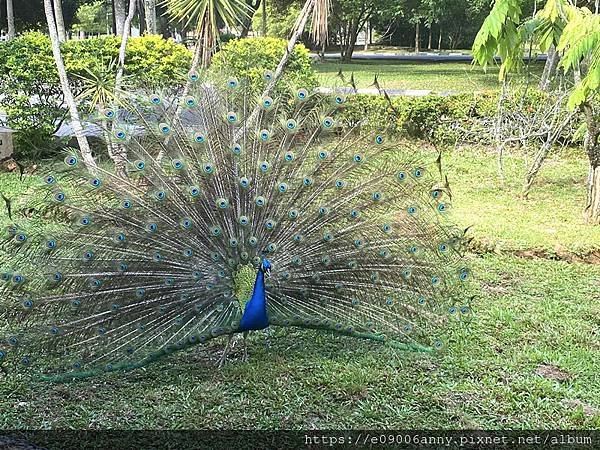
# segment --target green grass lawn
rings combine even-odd
[[[334,62],[316,63],[314,66],[321,86],[333,87],[343,84],[338,75],[340,68],[348,80],[353,72],[357,87],[362,88],[369,87],[373,82],[374,76],[377,75],[380,85],[386,89],[415,89],[432,90],[436,92],[470,92],[494,89],[499,89],[500,85],[498,81],[498,68],[494,66],[488,68],[487,73],[477,66],[462,62],[424,63],[389,61],[358,61],[348,64]],[[534,84],[543,68],[542,64],[532,64],[532,78]]]
[[[274,329],[267,348],[264,333],[250,334],[250,361],[243,362],[240,342],[234,347],[229,363],[220,371],[215,366],[226,338],[175,355],[146,368],[128,373],[115,373],[67,384],[48,384],[0,374],[0,428],[304,428],[424,428],[563,429],[600,427],[600,384],[596,381],[600,368],[600,265],[534,257],[538,254],[570,259],[567,255],[589,255],[600,250],[600,228],[583,224],[581,213],[587,164],[582,154],[557,153],[543,169],[527,201],[519,199],[520,177],[524,171],[524,155],[509,155],[505,163],[508,182],[503,187],[497,179],[494,153],[468,148],[448,152],[444,158],[454,196],[452,215],[461,226],[472,226],[473,252],[466,256],[475,276],[470,288],[475,319],[466,327],[454,329],[448,349],[433,355],[403,352],[375,343],[311,331]],[[15,182],[14,174],[0,174],[0,187],[15,198],[27,188]]]
[[[585,205],[585,183],[588,165],[587,158],[583,153],[571,150],[557,151],[546,161],[531,190],[527,200],[520,198],[524,175],[532,158],[522,154],[514,154],[504,160],[505,185],[501,182],[497,170],[495,154],[489,150],[466,148],[446,153],[444,160],[453,194],[453,220],[459,224],[472,227],[470,231],[475,238],[474,245],[485,251],[535,252],[553,256],[587,256],[600,253],[600,227],[587,225],[582,218]]]
[[[370,342],[309,331],[274,331],[267,349],[263,333],[254,333],[250,340],[250,361],[241,362],[241,345],[235,346],[229,363],[220,371],[214,368],[224,341],[176,355],[144,370],[109,375],[61,385],[28,382],[23,378],[5,378],[0,385],[0,428],[215,428],[416,428],[525,428],[568,429],[600,426],[600,385],[596,381],[600,370],[598,324],[600,313],[600,267],[543,260],[528,260],[502,256],[472,257],[479,286],[474,288],[476,318],[468,329],[456,330],[453,343],[446,352],[435,356],[398,351]]]

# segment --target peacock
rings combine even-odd
[[[467,321],[472,314],[464,286],[471,273],[464,263],[465,233],[446,218],[452,196],[439,160],[403,146],[387,130],[388,125],[344,120],[348,99],[344,88],[326,93],[274,79],[274,72],[266,71],[260,79],[193,71],[182,86],[151,92],[133,91],[124,99],[94,112],[87,120],[101,130],[106,145],[125,160],[124,174],[108,164],[85,165],[83,156],[70,147],[55,164],[47,165],[36,189],[42,200],[31,206],[54,225],[30,228],[16,218],[4,232],[2,247],[11,258],[1,263],[0,360],[5,370],[30,373],[48,380],[70,380],[108,372],[140,368],[160,358],[222,336],[230,337],[272,327],[298,327],[373,340],[405,350],[436,352],[447,347],[451,325]]]

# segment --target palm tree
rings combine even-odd
[[[163,0],[171,17],[182,23],[184,28],[195,23],[198,39],[192,63],[192,71],[196,69],[201,63],[203,68],[208,66],[213,52],[219,37],[218,25],[220,20],[226,26],[232,27],[242,23],[243,18],[247,17],[250,9],[244,0]]]
[[[64,42],[66,39],[66,32],[64,23],[64,19],[62,9],[62,4],[61,0],[54,0],[54,15],[57,29],[58,37],[60,42]]]
[[[122,36],[125,29],[126,11],[126,0],[113,0],[114,21],[115,27],[115,36]]]
[[[7,14],[8,30],[7,39],[10,40],[14,38],[16,33],[15,32],[14,11],[13,4],[13,0],[6,0],[7,2]]]
[[[65,102],[68,107],[71,119],[71,124],[78,142],[79,148],[85,164],[91,171],[95,171],[97,166],[93,158],[91,150],[83,129],[75,100],[69,84],[65,67],[60,48],[60,44],[54,16],[54,12],[52,0],[44,0],[44,8],[50,36],[53,55],[57,69]]]
[[[144,7],[144,14],[147,32],[150,34],[157,34],[157,28],[156,5],[156,0],[142,0]]]

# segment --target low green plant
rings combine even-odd
[[[28,32],[6,43],[0,43],[0,83],[1,87],[0,108],[7,115],[6,124],[16,130],[15,141],[16,157],[34,159],[51,155],[60,144],[52,137],[68,114],[61,90],[48,36],[38,32]],[[183,45],[152,35],[129,39],[126,51],[125,73],[129,89],[135,89],[142,86],[146,89],[158,89],[181,83],[191,62],[191,54]],[[66,67],[75,95],[79,95],[85,88],[84,78],[105,71],[108,66],[116,76],[117,65],[112,63],[118,59],[120,39],[113,37],[66,41],[61,48]]]
[[[431,95],[419,97],[397,96],[388,101],[384,96],[362,95],[351,95],[340,117],[348,124],[361,124],[361,126],[380,129],[384,125],[390,133],[408,137],[428,140],[435,143],[464,142],[479,142],[479,139],[489,139],[489,132],[480,134],[467,132],[488,124],[496,116],[500,93],[496,91],[487,91],[470,94],[459,94],[444,96]],[[534,115],[537,106],[547,101],[548,93],[529,88],[525,93],[517,90],[509,94],[503,102],[503,107],[513,110],[519,110],[525,115]],[[566,142],[573,138],[567,129],[562,140]]]
[[[237,77],[246,79],[253,85],[260,86],[266,70],[274,71],[286,50],[287,40],[271,37],[257,37],[253,38],[238,39],[227,42],[220,51],[215,54],[212,61],[211,69],[217,71],[223,71]],[[301,44],[296,44],[284,72],[282,85],[288,85],[310,89],[317,86],[317,81],[315,73],[312,67],[308,49]]]

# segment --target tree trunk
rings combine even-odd
[[[116,73],[114,95],[118,106],[122,83],[124,68],[127,42],[130,33],[131,23],[135,15],[137,0],[129,0],[129,6],[128,13],[123,26],[124,31],[121,36],[121,43],[119,51],[117,75]],[[127,177],[126,166],[127,168],[127,152],[124,146],[108,141],[107,148],[109,155],[115,166],[115,173],[121,177]],[[115,131],[115,122],[113,122],[112,128],[113,136]]]
[[[420,50],[420,43],[419,45],[420,37],[420,21],[418,21],[415,26],[415,53],[418,53]]]
[[[548,50],[547,59],[543,71],[539,84],[539,88],[545,91],[549,90],[551,80],[556,72],[559,60],[559,55],[554,46],[555,45],[551,45]]]
[[[54,14],[51,0],[44,0],[44,8],[50,36],[53,54],[63,93],[65,102],[68,107],[71,119],[71,125],[74,131],[84,163],[90,171],[95,172],[97,166],[95,162],[81,123],[77,106],[70,87],[66,71],[60,49],[60,44],[54,19]]]
[[[366,21],[365,24],[365,29],[364,31],[365,35],[364,50],[367,51],[369,47],[369,32],[370,34],[369,27],[369,21]]]
[[[156,0],[144,0],[144,12],[146,28],[149,34],[157,34],[157,29],[156,6]]]
[[[114,9],[115,27],[115,36],[122,36],[125,29],[126,11],[126,0],[113,0]]]
[[[358,20],[352,20],[349,25],[344,48],[342,59],[343,61],[348,63],[351,62],[357,39],[359,30],[358,29]]]
[[[527,198],[533,182],[552,147],[552,142],[548,136],[548,139],[543,143],[541,147],[535,155],[532,163],[526,175],[522,194],[523,198]]]
[[[432,26],[433,25],[429,24],[428,45],[428,50],[431,50],[432,48]]]
[[[590,165],[588,177],[587,196],[586,206],[584,213],[586,221],[591,224],[600,224],[600,127],[596,120],[592,105],[586,102],[582,106],[587,126],[587,130],[584,144],[584,148],[588,156]]]
[[[262,15],[261,22],[262,25],[261,30],[261,34],[263,37],[267,35],[267,17],[266,0],[262,0],[261,3],[261,11]]]
[[[138,14],[139,28],[140,36],[146,33],[150,34],[148,30],[146,19],[146,14],[145,8],[146,8],[145,4],[145,0],[136,0],[137,4],[136,9],[137,7]]]
[[[437,49],[440,50],[441,50],[442,42],[442,37],[443,35],[441,26],[440,25],[438,40],[438,44]]]
[[[62,9],[62,0],[54,0],[54,13],[57,30],[59,41],[62,42],[66,41],[67,37],[64,23],[64,19]]]
[[[10,40],[14,38],[16,34],[15,29],[14,15],[13,0],[6,0],[7,4],[7,22],[8,26],[7,35],[7,39]]]
[[[161,35],[166,39],[171,38],[171,25],[170,20],[166,6],[160,1],[156,4],[157,14],[157,33]]]

